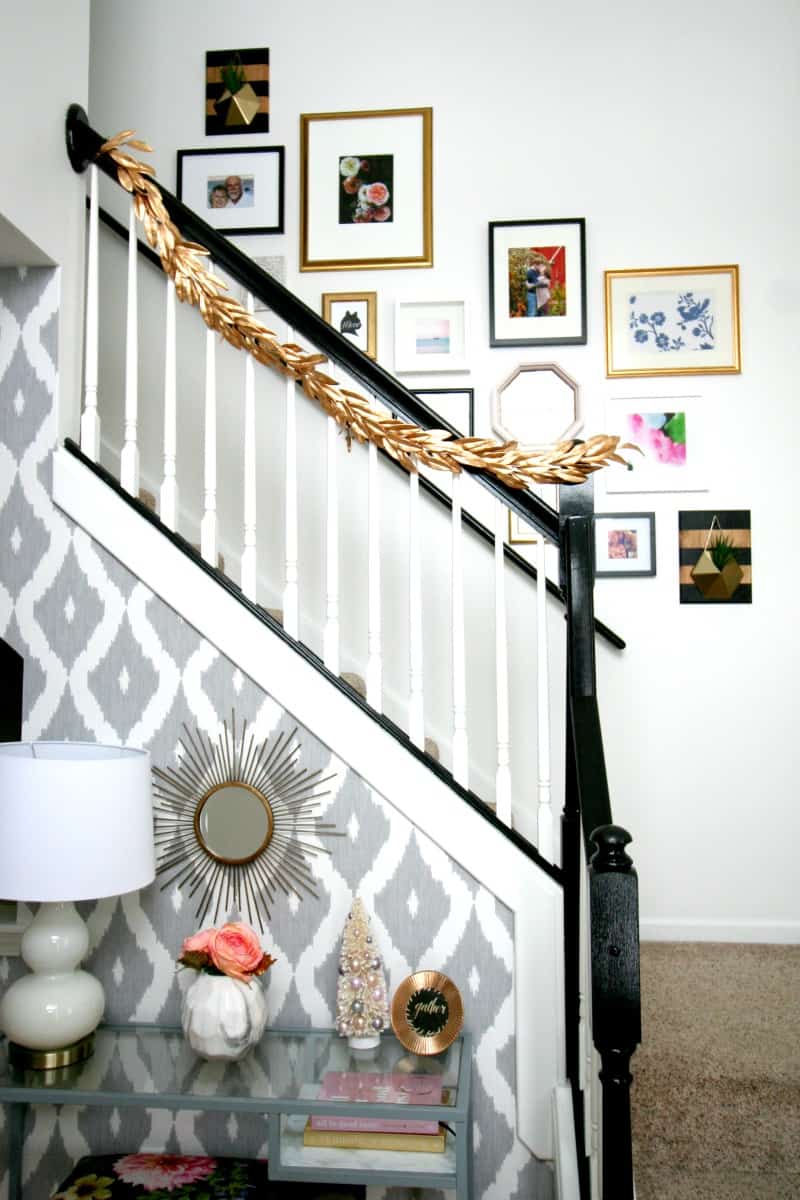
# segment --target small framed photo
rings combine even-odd
[[[177,158],[177,198],[192,208],[214,228],[225,234],[269,234],[282,233],[284,228],[284,146],[255,148],[178,150]]]
[[[322,293],[322,314],[325,320],[350,340],[365,354],[373,360],[377,358],[377,292],[349,292],[347,293]]]
[[[595,577],[634,576],[655,576],[656,569],[655,513],[599,513],[595,515]]]
[[[489,237],[490,346],[548,346],[586,343],[586,280],[585,221],[581,218],[566,219],[489,222]]]
[[[468,317],[466,301],[461,300],[448,301],[398,301],[395,308],[395,372],[400,373],[452,371],[468,371],[466,359],[468,340]]]
[[[536,543],[540,540],[540,536],[533,527],[526,522],[516,513],[508,509],[508,541],[510,545],[531,545]]]
[[[432,267],[432,108],[301,114],[301,194],[300,271],[379,268]]]
[[[459,436],[474,436],[474,388],[462,388],[460,389],[412,389],[413,393],[440,416],[445,423],[457,432]]]
[[[605,292],[606,375],[610,377],[737,373],[741,372],[740,347],[738,265],[605,271]]]
[[[269,133],[269,50],[265,48],[210,51],[206,52],[205,117],[205,135],[260,134]]]

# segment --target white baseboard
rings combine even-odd
[[[687,918],[665,920],[642,918],[640,922],[640,937],[642,941],[759,943],[764,944],[800,944],[800,921],[750,920],[707,920]]]

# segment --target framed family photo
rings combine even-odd
[[[322,314],[325,320],[357,346],[364,353],[374,360],[377,356],[377,292],[348,292],[346,293],[322,293]]]
[[[427,388],[429,389],[412,389],[413,393],[440,416],[444,422],[457,432],[459,436],[474,436],[474,388],[448,389]]]
[[[467,371],[468,315],[466,302],[462,300],[447,301],[398,301],[395,307],[395,373],[454,371]]]
[[[639,513],[596,513],[595,518],[595,577],[636,576],[654,576],[656,570],[655,514],[651,512]]]
[[[433,266],[432,185],[432,108],[394,110],[301,114],[301,198],[300,271]]]
[[[586,282],[585,221],[581,218],[566,219],[489,222],[489,237],[490,346],[520,346],[586,344]]]
[[[717,266],[605,271],[605,292],[606,375],[610,377],[740,373],[739,278],[737,265]]]
[[[177,198],[195,210],[212,227],[226,234],[265,234],[282,233],[284,228],[284,146],[240,148],[224,150],[205,149],[179,150],[177,154]]]

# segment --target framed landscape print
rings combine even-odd
[[[429,267],[433,265],[432,192],[432,109],[426,108],[301,115],[301,200],[300,267],[301,271],[378,268]]]
[[[412,389],[413,393],[438,415],[461,436],[474,436],[474,388],[442,389]]]
[[[396,304],[395,317],[395,358],[394,369],[397,373],[453,371],[468,371],[466,359],[468,340],[468,315],[465,300],[450,301],[401,301]]]
[[[633,443],[639,450],[621,450],[627,465],[612,464],[602,472],[607,494],[620,493],[702,491],[708,490],[706,435],[702,409],[696,402],[698,397],[611,398],[606,404],[606,431],[611,435],[618,435],[623,443]]]
[[[263,234],[282,233],[284,225],[284,146],[222,149],[208,149],[178,150],[177,155],[177,198],[192,208],[210,225],[224,234]]]
[[[586,344],[586,294],[585,221],[581,218],[566,219],[489,222],[490,346],[520,346]]]
[[[636,576],[655,576],[656,567],[655,513],[596,513],[595,518],[595,577]]]
[[[322,314],[325,320],[350,340],[369,357],[374,360],[377,355],[377,292],[350,292],[348,293],[322,293]]]
[[[205,135],[260,134],[269,133],[269,49],[251,49],[211,51],[206,52],[205,113]]]
[[[605,321],[607,377],[740,373],[739,285],[737,265],[724,266],[605,271]]]

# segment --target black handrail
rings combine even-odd
[[[340,364],[373,395],[407,420],[425,429],[443,428],[442,419],[381,366],[369,358],[276,279],[260,269],[250,258],[157,182],[153,181],[158,188],[169,216],[187,238],[206,246],[213,260],[294,329],[310,339],[321,352]],[[511,488],[479,468],[465,466],[463,470],[475,476],[486,489],[552,542],[557,544],[559,535],[558,513],[531,492]],[[86,112],[74,103],[68,110],[66,125],[67,150],[73,168],[80,173],[92,162],[116,181],[116,169],[112,159],[99,153],[105,139],[90,126]]]
[[[494,545],[494,534],[467,510],[462,510],[462,518],[465,526],[488,545]],[[504,553],[507,561],[536,582],[538,578],[538,570],[511,547],[505,544]],[[420,474],[420,484],[424,492],[444,508],[452,511],[452,502],[445,492],[424,476]],[[98,206],[98,215],[101,222],[119,237],[127,242],[130,231],[102,206]],[[625,649],[626,642],[602,621],[595,619],[595,631],[617,649]],[[163,275],[161,262],[157,254],[141,239],[137,239],[137,251]],[[546,577],[545,581],[547,592],[564,605],[565,599],[563,589]],[[399,470],[406,470],[390,454],[380,451],[385,460]],[[455,433],[455,429],[440,417],[439,424]]]

